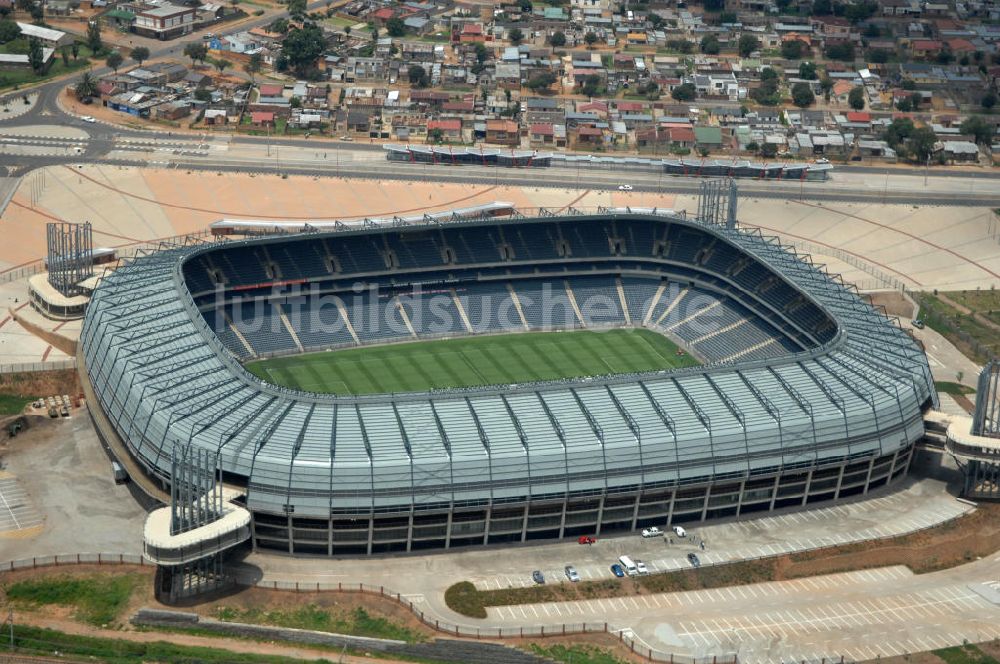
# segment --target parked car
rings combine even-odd
[[[692,553],[688,553],[687,558],[691,565],[696,568],[700,567],[700,560],[695,553],[691,552]]]
[[[641,535],[644,538],[648,538],[662,536],[663,532],[657,527],[653,526],[642,530]]]
[[[89,123],[95,123],[96,121],[97,120],[93,117],[88,115],[86,116],[82,116],[81,119],[82,120]]]
[[[918,329],[923,329],[925,326],[924,322],[920,319],[915,319],[911,321],[912,326]]]
[[[677,536],[682,538],[687,536],[686,530],[680,526],[673,526],[673,531]]]
[[[823,158],[819,158],[815,160],[816,165],[817,164],[828,164],[830,163],[829,159]]]
[[[618,563],[613,563],[610,568],[615,577],[621,578],[625,576],[624,570],[622,568]]]
[[[647,567],[644,562],[640,560],[636,560],[635,563],[638,574],[643,575],[649,574],[649,571]]]
[[[533,581],[537,584],[545,584],[545,579],[543,574],[540,570],[536,570],[532,572],[532,577]]]
[[[580,582],[581,578],[573,565],[569,565],[565,567],[565,573],[570,582]]]
[[[580,536],[578,539],[578,543],[582,545],[586,544],[587,545],[591,545],[597,542],[596,537],[590,536]]]
[[[618,186],[618,190],[621,191],[632,191],[633,189],[632,185],[627,184],[623,184]]]

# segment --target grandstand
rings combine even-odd
[[[413,221],[170,249],[134,261],[107,276],[90,304],[81,337],[81,360],[112,431],[150,476],[169,485],[171,448],[180,441],[218,453],[225,480],[253,514],[253,547],[307,554],[359,554],[558,538],[739,515],[860,495],[905,475],[915,441],[923,434],[921,412],[936,399],[926,359],[911,338],[847,287],[773,240],[750,231],[704,224],[671,214],[612,212],[607,214]],[[654,331],[686,349],[704,366],[398,394],[343,396],[303,392],[262,381],[242,363],[330,350],[446,338],[550,331],[632,329]]]

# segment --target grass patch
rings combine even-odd
[[[17,604],[24,606],[57,605],[75,607],[75,618],[86,623],[99,626],[113,623],[124,609],[135,589],[147,580],[142,574],[116,574],[111,575],[92,575],[75,577],[57,576],[16,582],[5,588],[6,597]]]
[[[364,609],[359,607],[349,612],[332,612],[313,604],[287,610],[276,610],[270,611],[254,608],[243,609],[221,606],[216,610],[216,618],[223,621],[248,623],[378,638],[415,642],[424,641],[424,635],[397,624],[386,618],[372,615]]]
[[[561,645],[549,646],[543,646],[533,643],[529,646],[531,651],[540,656],[549,658],[558,662],[564,662],[568,664],[627,664],[626,661],[615,656],[608,650],[593,646],[573,646],[569,647]]]
[[[1000,334],[994,329],[977,320],[970,314],[964,314],[931,293],[913,293],[920,306],[920,315],[926,324],[954,344],[962,353],[981,364],[1000,354]],[[1000,304],[996,310],[990,309],[981,310],[965,302],[979,302],[995,296],[995,291],[981,291],[979,295],[972,295],[971,292],[947,293],[948,297],[970,308],[991,320],[1000,323]]]
[[[1000,664],[997,659],[983,652],[980,648],[975,645],[965,645],[963,646],[956,646],[932,651],[933,654],[941,659],[948,664]]]
[[[22,413],[25,407],[38,397],[18,394],[12,394],[0,393],[0,416],[16,415]]]
[[[88,68],[91,64],[89,58],[93,55],[92,51],[83,44],[78,44],[78,58],[75,62],[72,57],[69,57],[68,64],[64,65],[61,55],[58,51],[54,54],[48,71],[40,75],[36,74],[29,69],[25,70],[7,71],[0,72],[0,89],[4,89],[37,83]],[[16,52],[18,47],[15,43],[11,52]]]
[[[588,331],[528,333],[458,338],[377,346],[276,358],[248,363],[247,369],[262,379],[278,385],[313,392],[345,395],[416,391],[518,383],[696,366],[698,362],[688,354],[677,355],[678,347],[664,336],[645,329],[631,330],[620,329],[601,332]]]
[[[947,381],[935,381],[935,389],[939,392],[954,395],[967,395],[972,394],[976,391],[968,386],[958,383]]]
[[[15,647],[23,654],[31,653],[51,656],[56,650],[62,655],[74,658],[85,658],[110,664],[143,664],[147,662],[157,662],[161,664],[190,664],[194,662],[206,664],[239,662],[249,664],[288,664],[301,662],[305,660],[286,657],[232,652],[222,649],[192,646],[184,646],[162,641],[146,643],[107,638],[72,635],[53,630],[38,628],[17,624],[14,629]]]

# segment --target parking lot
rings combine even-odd
[[[863,501],[810,510],[789,512],[750,520],[703,526],[687,526],[687,537],[681,538],[669,530],[661,537],[643,538],[636,534],[611,538],[599,538],[594,545],[560,544],[561,557],[553,556],[550,547],[528,548],[539,553],[534,561],[519,553],[503,559],[508,569],[497,571],[495,564],[471,570],[471,581],[481,590],[533,586],[532,573],[536,569],[543,573],[546,583],[567,583],[564,567],[573,564],[583,581],[614,578],[610,567],[623,554],[644,562],[651,573],[690,568],[688,553],[696,553],[702,565],[738,560],[751,559],[871,539],[896,536],[930,527],[961,515],[973,508],[944,493],[933,491],[931,483],[915,485],[909,489]]]
[[[24,490],[13,475],[0,471],[0,533],[8,533],[14,531],[23,531],[41,525],[43,521],[42,515],[37,510]]]

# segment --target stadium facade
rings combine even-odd
[[[137,464],[164,486],[169,486],[173,448],[185,444],[217,454],[223,480],[251,513],[253,547],[296,554],[351,555],[561,538],[736,516],[860,495],[903,477],[923,428],[922,413],[937,399],[925,355],[910,336],[838,279],[776,241],[752,231],[705,224],[674,214],[611,213],[383,225],[168,249],[132,261],[104,278],[88,309],[81,335],[81,361],[100,410]],[[295,391],[262,382],[240,364],[252,358],[436,337],[532,330],[629,327],[652,328],[676,340],[704,363],[698,368],[539,383],[414,393],[342,397]]]

